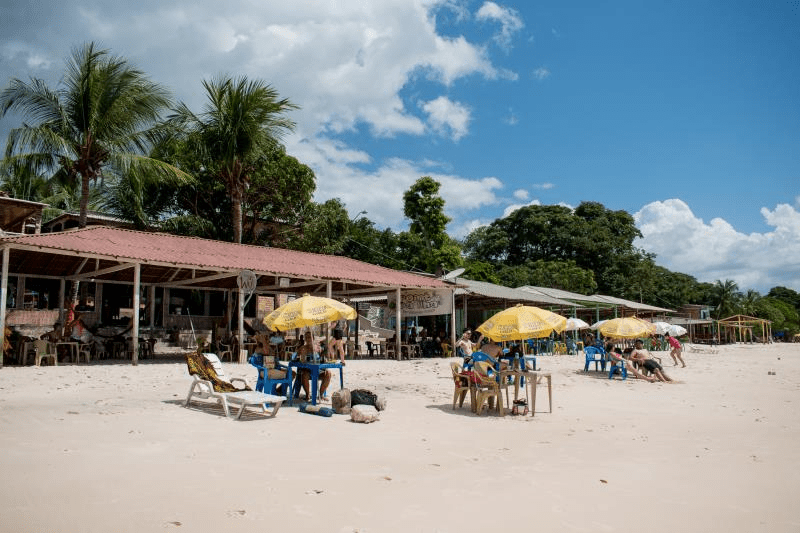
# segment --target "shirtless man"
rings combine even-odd
[[[465,329],[460,339],[456,343],[456,352],[460,347],[463,352],[463,356],[469,356],[473,353],[474,345],[471,340],[471,330]]]
[[[665,374],[661,365],[656,360],[652,358],[648,350],[643,347],[643,342],[640,340],[635,340],[635,348],[631,353],[631,360],[640,364],[647,370],[653,374],[660,382],[670,382],[673,380]]]
[[[628,371],[632,373],[637,378],[652,382],[656,381],[656,378],[646,376],[637,370],[630,360],[625,359],[617,347],[610,343],[607,343],[605,347],[606,355],[611,363],[611,364],[615,364],[619,362],[623,362]]]

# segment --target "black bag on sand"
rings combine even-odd
[[[361,405],[366,405],[375,406],[377,398],[376,394],[368,390],[362,389],[357,389],[350,391],[350,406]]]

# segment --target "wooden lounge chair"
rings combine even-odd
[[[234,378],[228,379],[216,354],[210,353],[189,353],[187,357],[187,365],[193,380],[186,398],[185,406],[188,407],[192,399],[209,399],[220,403],[222,407],[226,417],[230,417],[229,405],[240,407],[235,419],[240,418],[246,407],[255,406],[260,406],[263,412],[270,417],[275,416],[286,397],[269,394],[250,390],[243,378]],[[233,382],[241,382],[243,388],[237,388]],[[267,406],[272,406],[271,410],[267,410]]]

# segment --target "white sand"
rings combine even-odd
[[[453,411],[449,360],[391,361],[380,360],[348,361],[344,383],[350,388],[368,387],[388,397],[388,407],[377,424],[352,424],[346,416],[316,417],[285,405],[274,420],[252,414],[242,421],[225,420],[220,409],[181,406],[190,382],[183,362],[0,369],[0,532],[296,531],[326,532],[601,531],[800,532],[800,472],[800,344],[724,346],[717,355],[686,353],[687,369],[678,368],[662,353],[667,373],[681,383],[656,384],[583,373],[583,357],[542,357],[539,364],[554,374],[554,410],[547,414],[546,388],[540,388],[536,417],[474,416],[467,408]],[[229,374],[255,381],[252,367],[225,363]]]

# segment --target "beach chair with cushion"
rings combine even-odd
[[[235,419],[240,418],[246,407],[259,406],[265,414],[271,417],[276,415],[285,397],[272,395],[250,390],[245,381],[240,378],[234,378],[228,379],[216,354],[210,353],[200,354],[193,352],[186,355],[188,370],[193,379],[184,405],[188,407],[192,399],[208,399],[213,400],[221,404],[226,417],[231,417],[229,405],[240,407]],[[242,388],[235,387],[234,382],[242,383]],[[273,407],[270,411],[267,406]]]
[[[591,364],[594,363],[596,371],[600,370],[605,371],[606,363],[607,362],[604,349],[594,346],[587,346],[584,348],[585,360],[584,372],[588,371]]]

